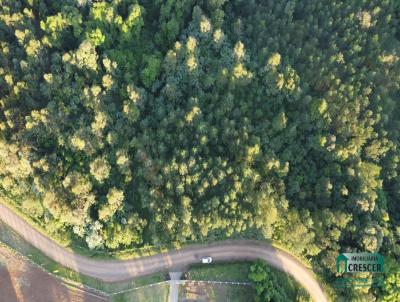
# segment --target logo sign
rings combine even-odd
[[[336,259],[336,268],[337,272],[342,273],[360,273],[365,272],[376,273],[380,273],[384,272],[384,260],[382,256],[378,253],[341,253]]]

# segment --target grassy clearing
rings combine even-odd
[[[11,248],[25,256],[35,263],[43,267],[44,269],[53,274],[60,277],[101,290],[107,293],[111,293],[132,288],[154,283],[160,282],[164,280],[164,275],[161,273],[156,274],[145,277],[135,279],[130,281],[113,283],[107,283],[94,278],[83,275],[60,265],[46,256],[37,249],[29,244],[7,226],[0,221],[0,241],[11,247]]]
[[[169,285],[167,284],[158,285],[139,289],[126,293],[117,295],[112,297],[112,302],[126,302],[130,301],[141,302],[168,302],[169,294]]]
[[[227,285],[207,284],[203,283],[197,284],[191,284],[181,285],[179,291],[179,301],[196,301],[219,302],[247,302],[254,301],[255,297],[254,289],[250,286],[236,285]]]
[[[180,293],[181,299],[198,299],[203,301],[218,302],[229,301],[234,302],[254,301],[255,295],[253,287],[250,285],[246,286],[240,285],[223,285],[199,283],[189,283],[180,287]],[[219,263],[208,265],[196,265],[189,268],[188,273],[188,279],[193,280],[218,281],[226,281],[249,282],[248,274],[250,270],[251,262],[237,262],[233,263]]]
[[[220,263],[208,265],[196,265],[189,268],[188,273],[188,279],[193,280],[218,281],[250,282],[248,277],[252,263],[253,262],[237,262],[235,263]],[[284,289],[290,299],[295,301],[300,285],[291,277],[285,273],[270,267],[269,267],[272,274],[274,274],[278,282]],[[254,292],[251,286],[242,288],[240,286],[230,285],[225,285],[229,290],[224,294],[232,296],[228,300],[223,301],[251,301],[255,300],[253,295],[253,300],[249,299],[239,300],[243,298],[243,294],[254,295]],[[206,287],[200,290],[201,293],[205,289],[208,295],[213,296],[213,288],[208,288]],[[226,292],[219,288],[218,288],[218,292]],[[236,299],[238,296],[237,300],[230,300],[232,299]],[[203,287],[206,285],[200,285]],[[214,301],[219,301],[218,299]]]
[[[234,263],[219,263],[207,265],[199,265],[191,266],[188,271],[188,275],[189,279],[194,280],[222,281],[230,281],[245,282],[249,282],[248,275],[250,270],[251,262],[238,262]]]

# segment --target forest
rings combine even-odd
[[[255,238],[277,242],[311,261],[316,272],[329,284],[336,279],[335,258],[340,252],[361,251],[382,253],[392,266],[385,274],[385,283],[383,287],[336,291],[336,301],[394,301],[400,298],[400,90],[400,2],[395,0],[152,0],[118,0],[108,1],[74,0],[0,0],[0,196],[18,205],[26,214],[43,223],[49,232],[79,241],[91,250],[115,251],[147,245],[164,246],[168,244],[231,238]]]

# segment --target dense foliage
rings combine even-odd
[[[261,261],[257,261],[250,267],[250,271],[248,277],[254,288],[256,293],[255,298],[255,302],[285,302],[289,301],[304,302],[311,302],[312,300],[306,291],[300,287],[295,287],[290,283],[294,280],[289,280],[287,276],[279,272],[273,271]]]
[[[249,278],[252,282],[256,291],[255,302],[272,302],[270,301],[279,302],[283,302],[289,300],[282,286],[276,279],[275,275],[271,273],[270,269],[262,263],[257,263],[252,265],[250,269]]]
[[[91,249],[111,249],[203,239],[216,234],[226,237],[258,233],[312,259],[319,273],[333,277],[335,258],[340,250],[380,251],[398,260],[400,233],[400,122],[399,89],[400,85],[399,28],[400,4],[395,0],[311,0],[307,1],[241,0],[126,0],[104,1],[76,0],[55,1],[39,0],[0,0],[0,191],[2,196],[19,204],[29,215],[43,221],[49,231],[83,239]],[[354,299],[373,301],[372,291],[356,292]]]

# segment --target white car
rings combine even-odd
[[[212,257],[208,256],[206,257],[202,257],[201,259],[201,263],[206,264],[208,264],[212,262]]]

